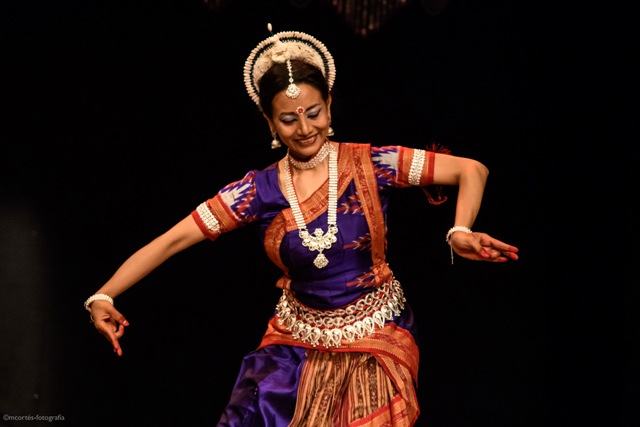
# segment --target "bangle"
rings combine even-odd
[[[447,233],[445,239],[447,243],[450,247],[451,253],[451,262],[453,266],[454,260],[454,254],[453,249],[451,244],[451,240],[452,236],[455,232],[460,231],[467,233],[472,233],[472,230],[470,228],[463,226],[455,226],[451,228],[450,228]]]
[[[87,311],[91,311],[89,305],[93,302],[97,300],[103,300],[107,301],[113,305],[114,305],[114,301],[113,300],[109,295],[103,294],[95,294],[91,296],[84,302],[84,307]]]
[[[466,233],[472,233],[472,230],[467,227],[463,226],[455,226],[448,230],[448,231],[445,239],[448,244],[451,245],[451,239],[453,234],[458,231],[462,231]]]

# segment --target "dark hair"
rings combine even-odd
[[[289,84],[289,72],[286,63],[276,63],[262,76],[258,83],[260,108],[267,116],[271,117],[273,112],[272,102],[275,96],[280,92],[286,89]],[[290,60],[294,82],[297,84],[305,83],[314,87],[320,91],[322,99],[327,102],[329,94],[329,88],[326,79],[320,70],[314,66],[303,61],[297,60]]]

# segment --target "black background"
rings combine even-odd
[[[633,191],[624,189],[634,172],[627,164],[636,150],[626,128],[633,130],[632,29],[630,14],[611,5],[453,0],[437,15],[429,14],[421,1],[410,1],[369,37],[357,36],[325,1],[231,0],[215,11],[194,0],[129,1],[62,1],[4,1],[0,6],[1,121],[0,258],[0,412],[10,415],[63,415],[64,422],[3,421],[2,425],[129,426],[214,426],[229,396],[242,356],[257,346],[279,295],[273,283],[279,274],[267,260],[253,229],[246,228],[180,253],[115,301],[131,324],[121,342],[125,356],[118,358],[90,323],[82,305],[131,253],[173,225],[224,185],[277,160],[284,151],[270,149],[269,129],[244,91],[242,68],[251,49],[268,35],[265,24],[272,22],[275,31],[302,30],[324,41],[336,60],[337,74],[332,111],[335,140],[425,147],[433,141],[450,148],[454,154],[480,159],[491,171],[482,208],[474,227],[521,248],[519,262],[498,265],[457,260],[452,267],[444,235],[452,223],[455,191],[448,189],[449,203],[431,207],[416,188],[395,194],[389,220],[389,262],[402,283],[419,322],[422,349],[418,390],[422,413],[417,426],[639,426],[637,245],[618,239],[634,235]]]

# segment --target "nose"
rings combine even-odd
[[[305,135],[309,134],[311,130],[311,126],[309,124],[307,120],[307,118],[302,115],[301,115],[299,119],[299,125],[298,129],[300,134]]]

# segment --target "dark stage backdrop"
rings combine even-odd
[[[4,1],[0,6],[1,116],[0,283],[0,413],[10,416],[63,416],[51,421],[2,420],[2,425],[119,426],[214,426],[229,396],[242,356],[257,347],[279,295],[273,283],[280,274],[265,257],[255,231],[248,227],[179,254],[115,301],[131,323],[122,341],[124,355],[119,359],[94,329],[82,304],[130,254],[180,220],[227,183],[241,178],[248,170],[266,167],[284,154],[270,149],[269,129],[244,91],[242,69],[251,48],[268,36],[266,25],[271,21],[275,31],[296,30],[311,33],[327,45],[338,65],[332,108],[335,140],[425,147],[435,141],[458,155],[478,158],[491,169],[482,210],[474,228],[521,247],[521,261],[494,266],[457,259],[452,267],[444,237],[453,220],[455,191],[444,190],[451,200],[440,206],[430,206],[417,188],[395,194],[389,216],[389,259],[418,318],[422,349],[418,390],[422,413],[417,426],[444,427],[638,426],[638,332],[632,326],[638,287],[625,287],[597,253],[615,250],[607,238],[634,222],[630,214],[603,214],[623,207],[611,186],[598,186],[606,156],[618,142],[617,126],[603,123],[627,117],[607,96],[623,86],[628,56],[615,56],[627,39],[625,13],[590,10],[531,2],[451,0],[439,16],[426,13],[426,1],[410,1],[367,38],[356,36],[325,1],[229,0],[216,12],[197,1]],[[623,256],[618,271],[637,264],[637,252]],[[637,267],[628,269],[627,283],[637,282]],[[604,74],[610,64],[618,70],[615,77]],[[616,44],[607,43],[609,32],[616,31]],[[585,148],[594,143],[597,156]]]

